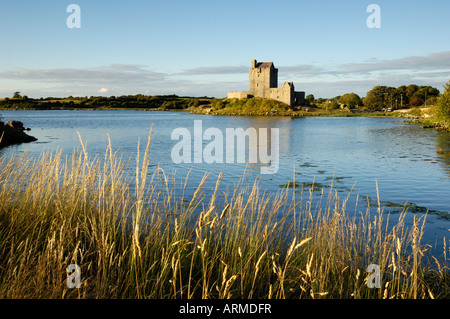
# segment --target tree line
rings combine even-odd
[[[52,97],[33,99],[20,95],[20,92],[15,92],[12,98],[6,98],[0,101],[0,109],[71,109],[75,108],[80,109],[101,109],[128,108],[132,109],[139,108],[147,109],[180,110],[202,106],[210,103],[211,98],[205,97],[200,98],[192,97],[180,97],[176,95],[157,95],[153,96],[140,94],[134,95],[130,95],[103,97],[104,96],[76,97],[71,96],[64,98],[58,98]]]
[[[407,86],[403,85],[399,87],[381,86],[376,86],[367,92],[366,96],[361,98],[357,93],[349,93],[329,99],[315,99],[313,95],[306,96],[305,100],[308,105],[322,108],[331,109],[342,107],[346,107],[350,109],[358,107],[363,107],[371,111],[381,111],[388,108],[395,109],[399,109],[422,106],[427,104],[430,105],[435,105],[440,94],[439,90],[430,86],[420,86],[413,84]]]
[[[414,107],[432,105],[436,104],[438,96],[440,95],[440,91],[434,87],[428,86],[420,86],[413,84],[406,86],[404,85],[397,88],[388,86],[376,86],[371,90],[367,94],[363,101],[364,106],[370,110],[381,110],[384,108],[400,109]]]

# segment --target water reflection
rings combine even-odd
[[[436,149],[442,149],[443,153],[444,154],[438,154],[438,161],[442,167],[444,172],[450,177],[450,144],[449,133],[438,132],[436,135]]]

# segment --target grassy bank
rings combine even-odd
[[[192,111],[191,113],[221,115],[254,115],[265,116],[269,115],[274,116],[295,116],[297,112],[295,109],[284,103],[270,99],[256,98],[251,98],[247,99],[213,99],[208,107],[204,108],[199,108]]]
[[[412,122],[420,125],[424,128],[429,128],[444,132],[450,132],[450,121],[446,118],[442,116],[438,110],[438,106],[430,106],[425,108],[416,108],[408,111],[404,113],[406,116],[411,115],[415,116],[415,118]]]
[[[174,185],[181,182],[168,177],[161,169],[150,175],[147,170],[149,162],[148,146],[144,154],[136,153],[136,171],[129,173],[130,162],[122,160],[109,144],[103,156],[91,158],[82,147],[69,158],[63,159],[60,152],[45,152],[37,160],[24,155],[0,160],[0,298],[341,298],[449,298],[450,292],[446,247],[443,259],[425,257],[426,246],[421,241],[425,218],[414,218],[414,225],[408,229],[404,222],[405,211],[397,223],[390,225],[380,206],[373,217],[368,207],[357,207],[361,218],[355,219],[347,209],[347,197],[342,198],[333,188],[326,189],[318,206],[311,206],[312,189],[304,198],[291,198],[287,187],[272,195],[262,192],[257,182],[249,189],[238,185],[219,202],[217,198],[224,193],[220,176],[211,195],[206,196],[203,188],[206,180],[201,181],[193,196],[177,199]],[[68,289],[66,268],[72,263],[81,267],[81,288]],[[381,270],[381,288],[369,288],[370,274],[366,271],[369,264],[378,264]]]
[[[362,109],[349,110],[347,109],[326,109],[309,106],[290,106],[284,103],[274,100],[259,98],[250,98],[248,99],[213,99],[210,104],[197,108],[190,109],[191,113],[198,114],[225,115],[262,116],[278,116],[301,117],[307,116],[324,117],[365,117],[369,116],[374,117],[400,117],[401,114],[390,112],[372,112]]]

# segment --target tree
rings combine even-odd
[[[339,108],[339,106],[338,102],[334,99],[329,99],[331,100],[326,100],[321,104],[318,106],[321,108],[330,110]]]
[[[358,94],[352,93],[348,93],[346,94],[345,94],[339,98],[339,103],[342,104],[346,105],[349,109],[352,109],[359,105],[361,105],[361,99]]]
[[[19,91],[15,92],[14,93],[13,98],[20,98],[23,96],[21,96]]]
[[[402,108],[409,104],[409,100],[407,100],[406,93],[406,87],[404,84],[396,89],[395,90],[393,94],[393,99],[395,102],[396,108]]]
[[[438,89],[430,86],[424,86],[420,88],[427,93],[426,94],[427,98],[430,97],[439,96],[440,92]]]
[[[327,109],[335,109],[339,108],[339,106],[338,102],[334,99],[330,101],[329,101]]]
[[[406,96],[408,103],[413,97],[414,93],[416,93],[419,89],[419,87],[417,85],[413,84],[406,86]]]
[[[384,107],[391,107],[393,103],[393,95],[396,88],[384,86],[376,86],[368,92],[363,100],[364,106],[373,111],[380,110]]]
[[[314,103],[315,98],[313,94],[310,94],[305,97],[305,101],[306,101],[308,105],[310,105]]]
[[[450,119],[450,81],[444,85],[444,90],[445,90],[443,94],[439,96],[437,104],[438,108],[438,114],[444,118],[445,119]]]
[[[409,104],[409,105],[413,107],[417,107],[423,105],[424,101],[419,95],[414,95],[411,100]]]
[[[321,104],[327,100],[323,98],[317,98],[319,99],[315,99],[315,105],[319,107],[320,107]]]

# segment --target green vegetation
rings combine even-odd
[[[325,101],[319,105],[317,106],[320,108],[330,110],[335,110],[339,108],[339,102],[338,104],[339,97],[335,97],[337,98],[329,99]]]
[[[359,220],[346,210],[348,197],[341,198],[332,187],[322,192],[320,203],[311,206],[311,199],[291,197],[288,188],[281,188],[278,194],[269,196],[255,184],[251,189],[238,186],[219,203],[216,196],[225,191],[220,185],[222,174],[218,178],[215,189],[204,191],[206,175],[192,196],[176,199],[174,185],[180,185],[160,169],[149,177],[148,144],[145,153],[136,155],[136,168],[134,176],[130,176],[128,166],[109,145],[104,156],[90,158],[83,146],[69,158],[62,158],[61,153],[45,152],[37,160],[24,155],[0,160],[0,298],[252,298],[256,299],[281,298],[450,298],[450,280],[446,247],[442,258],[425,259],[428,247],[421,242],[425,218],[414,217],[414,224],[408,228],[404,222],[407,211],[403,212],[395,224],[390,224],[380,205],[376,214],[370,212],[369,206],[358,204]],[[66,268],[72,263],[81,267],[81,288],[68,289]],[[381,288],[368,288],[371,278],[367,268],[372,263],[381,268]]]
[[[25,96],[21,97],[20,92],[15,92],[13,98],[6,98],[0,101],[0,109],[150,109],[173,110],[181,110],[200,107],[210,103],[211,99],[206,97],[202,98],[186,97],[180,97],[176,95],[147,96],[142,94],[114,97],[116,96],[106,97],[97,96],[85,97],[74,97],[70,96],[66,98],[55,98],[51,97],[36,99],[31,99]]]
[[[445,120],[450,120],[450,80],[449,83],[448,81],[444,87],[445,91],[441,96],[440,95],[437,101],[438,111],[438,115],[444,119]]]
[[[409,111],[409,114],[415,115],[417,119],[413,122],[420,124],[424,128],[431,128],[435,129],[439,131],[450,132],[450,81],[444,86],[445,92],[433,100],[429,99],[429,106],[425,108],[416,108]]]
[[[362,106],[362,101],[358,94],[352,93],[346,93],[348,94],[344,94],[339,100],[339,103],[349,108],[349,109],[353,109],[357,107],[358,106]]]
[[[212,114],[221,115],[280,115],[284,116],[289,115],[294,115],[294,109],[287,104],[277,101],[268,99],[256,98],[250,98],[246,99],[213,99],[211,103],[211,108],[209,112]]]
[[[368,92],[366,96],[363,100],[364,106],[368,109],[374,111],[379,111],[383,109],[399,109],[411,107],[417,107],[426,103],[431,98],[433,103],[438,95],[439,96],[439,90],[430,86],[418,86],[413,84],[408,86],[401,86],[397,88],[385,86],[376,86]]]

